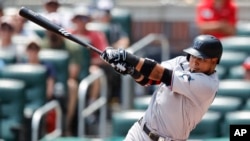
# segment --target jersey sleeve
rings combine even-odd
[[[178,57],[170,59],[170,60],[165,61],[161,63],[162,66],[170,70],[173,70],[175,68],[176,64],[179,64],[185,61],[186,61],[186,57],[184,56],[178,56]]]

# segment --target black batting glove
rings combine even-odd
[[[123,75],[132,74],[134,73],[134,67],[133,67],[129,65],[125,62],[122,62],[118,64],[120,65],[124,68],[126,69],[124,70],[119,69],[121,68],[114,66],[116,67],[113,67],[116,72]]]
[[[130,70],[127,71],[126,69],[128,69],[128,65],[131,68],[135,68],[138,62],[139,62],[139,58],[132,54],[127,52],[123,49],[116,49],[109,47],[108,49],[107,47],[103,53],[101,53],[100,58],[104,60],[105,62],[109,63],[112,67],[120,70],[126,72],[130,72]]]
[[[110,47],[106,49],[105,50],[102,54],[101,52],[100,58],[104,60],[104,61],[108,63],[114,68],[118,70],[118,72],[126,72],[125,62],[124,61],[126,58],[126,51],[122,49],[115,49]]]
[[[106,48],[100,56],[102,59],[110,64],[119,64],[117,63],[122,62],[126,60],[126,51],[123,49],[117,49],[109,47],[110,48]]]

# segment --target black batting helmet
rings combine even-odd
[[[215,37],[211,35],[199,35],[194,39],[193,44],[191,47],[183,50],[184,52],[188,53],[187,58],[188,61],[190,57],[190,55],[196,56],[196,57],[205,59],[210,58],[218,58],[218,60],[217,64],[219,64],[223,49],[220,40]]]

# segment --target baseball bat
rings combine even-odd
[[[64,37],[85,47],[99,54],[100,54],[103,52],[90,44],[86,42],[81,41],[80,39],[75,36],[71,34],[63,28],[58,25],[55,24],[50,21],[46,18],[35,12],[27,8],[23,7],[19,10],[19,15],[20,15],[25,18],[48,30],[63,36]]]

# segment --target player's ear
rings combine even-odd
[[[212,58],[211,61],[211,63],[217,65],[219,59],[217,58]]]

